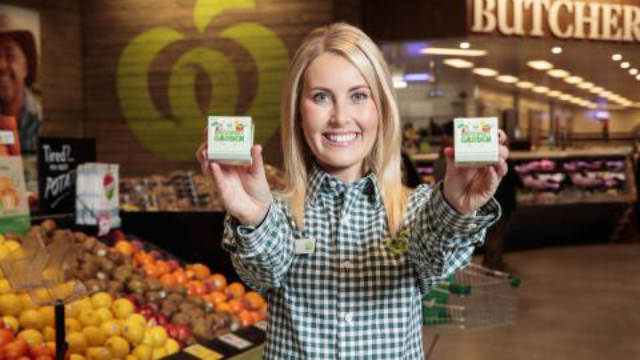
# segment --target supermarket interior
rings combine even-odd
[[[266,182],[274,193],[290,188],[287,129],[292,126],[282,123],[283,86],[296,51],[313,29],[341,21],[355,26],[372,38],[388,67],[388,80],[399,114],[404,186],[412,190],[425,184],[437,190],[449,177],[445,148],[459,145],[457,119],[495,120],[507,137],[508,171],[493,194],[502,214],[486,231],[485,241],[474,249],[470,264],[421,292],[422,353],[425,359],[640,359],[640,311],[640,205],[638,197],[640,146],[640,4],[639,0],[416,0],[396,1],[336,0],[2,0],[0,14],[0,359],[218,359],[327,358],[318,354],[273,356],[265,347],[282,323],[271,310],[276,290],[258,288],[242,277],[228,249],[223,248],[226,212],[221,190],[202,170],[196,155],[206,127],[220,131],[207,142],[241,139],[262,145]],[[348,353],[336,344],[334,358],[379,358],[356,346]],[[234,147],[220,159],[249,160],[249,147]],[[212,120],[236,119],[227,132],[211,126]],[[368,327],[347,313],[346,325]]]

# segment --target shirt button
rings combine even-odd
[[[344,262],[343,263],[343,267],[345,271],[348,271],[352,269],[353,267],[351,262],[350,261],[346,261]]]
[[[353,319],[353,315],[350,313],[345,313],[344,316],[344,321],[348,323],[351,323]]]

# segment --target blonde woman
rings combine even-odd
[[[288,186],[283,193],[272,196],[265,177],[260,146],[252,148],[253,165],[249,167],[223,165],[206,160],[206,143],[200,146],[197,155],[204,172],[214,179],[228,214],[223,246],[230,254],[237,272],[246,283],[266,294],[269,306],[265,359],[422,359],[421,316],[421,295],[434,284],[467,264],[475,246],[483,242],[485,229],[499,217],[500,209],[492,196],[505,173],[508,150],[502,145],[499,164],[477,169],[457,168],[452,165],[453,148],[447,149],[448,166],[444,182],[432,188],[423,185],[411,193],[401,183],[401,131],[398,111],[392,94],[389,72],[379,50],[363,32],[347,24],[335,24],[312,31],[295,54],[284,85],[282,105],[282,125],[283,153]]]

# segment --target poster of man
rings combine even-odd
[[[42,114],[39,96],[36,95],[39,58],[40,30],[39,13],[33,10],[7,5],[0,5],[0,116],[10,116],[15,117],[18,129],[20,147],[23,154],[31,155],[36,153],[38,140],[42,130]]]

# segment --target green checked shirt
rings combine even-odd
[[[460,215],[444,199],[439,187],[420,186],[412,194],[409,200],[403,231],[394,239],[389,238],[385,211],[376,177],[371,173],[350,185],[314,166],[310,174],[304,214],[304,227],[302,231],[296,227],[287,204],[280,200],[275,200],[262,223],[257,227],[238,225],[231,217],[226,218],[223,246],[230,254],[236,270],[243,280],[266,295],[269,306],[265,359],[423,359],[421,296],[431,287],[468,264],[475,246],[483,242],[486,228],[500,216],[499,204],[493,199],[474,215]],[[301,238],[315,240],[315,247],[311,253],[300,248]]]

